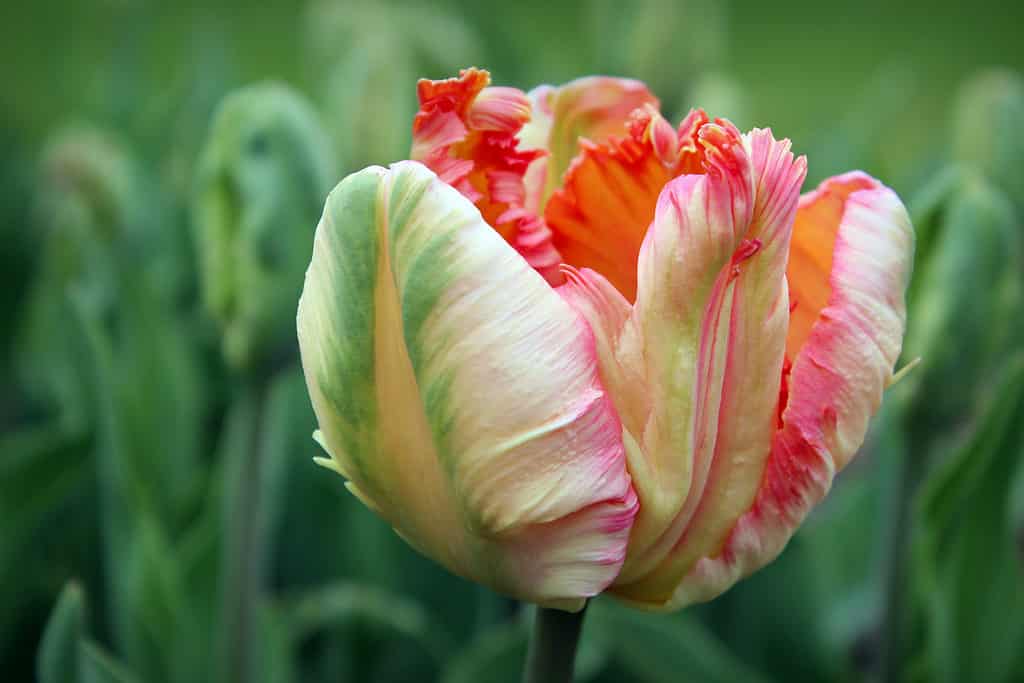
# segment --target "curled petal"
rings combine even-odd
[[[905,322],[904,293],[909,278],[914,236],[907,212],[895,193],[864,173],[854,172],[825,181],[818,189],[800,199],[787,275],[796,306],[787,343],[787,361],[779,409],[781,424],[772,438],[771,452],[753,505],[741,516],[718,551],[701,559],[677,589],[672,603],[678,605],[712,598],[776,557],[812,507],[827,493],[835,473],[845,466],[865,438],[869,417],[877,410],[900,351]],[[809,314],[811,325],[805,325],[800,316]],[[811,306],[823,298],[825,302],[819,309]]]
[[[700,124],[694,133],[704,174],[685,174],[669,182],[660,196],[640,253],[636,302],[628,316],[623,314],[624,301],[611,297],[612,286],[587,270],[567,284],[573,295],[565,297],[586,316],[597,336],[603,376],[622,419],[628,462],[640,503],[625,564],[611,591],[626,600],[651,609],[673,609],[681,582],[703,558],[714,555],[757,494],[774,433],[788,318],[785,272],[792,223],[806,166],[803,159],[794,159],[787,141],[777,142],[767,130],[743,136],[727,121]]]
[[[697,138],[698,130],[709,121],[702,111],[693,111],[677,134],[652,106],[648,105],[634,112],[629,121],[626,138],[612,138],[602,144],[583,139],[580,144],[581,154],[574,160],[565,174],[564,183],[550,198],[545,209],[545,220],[553,234],[552,242],[567,264],[600,272],[630,301],[635,300],[637,281],[637,259],[648,227],[654,217],[659,195],[667,182],[681,173],[698,173],[703,171],[705,147]]]
[[[593,76],[578,79],[559,87],[541,86],[531,91],[530,97],[534,104],[535,117],[523,128],[521,148],[546,150],[548,154],[532,163],[527,176],[528,196],[537,213],[541,212],[554,189],[561,183],[563,175],[580,150],[579,142],[582,137],[599,146],[614,138],[626,135],[631,115],[636,109],[649,105],[658,106],[658,101],[643,83],[635,80],[603,76]]]
[[[466,69],[456,78],[437,81],[421,80],[418,86],[420,109],[414,120],[411,158],[421,162],[477,205],[486,221],[517,249],[523,244],[521,253],[533,267],[556,283],[559,277],[557,267],[561,259],[550,243],[549,233],[538,226],[539,216],[527,207],[524,177],[531,162],[545,155],[543,151],[520,149],[519,132],[531,117],[531,102],[521,90],[507,87],[489,87],[490,77],[486,70]]]
[[[331,465],[347,478],[352,492],[391,523],[411,544],[457,573],[524,600],[577,610],[586,598],[602,591],[619,571],[637,504],[624,463],[620,424],[598,376],[594,336],[585,321],[483,221],[470,202],[419,163],[404,162],[387,169],[373,167],[348,177],[330,194],[319,228],[298,314],[299,339],[305,375]]]

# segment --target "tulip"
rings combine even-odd
[[[297,317],[302,361],[328,466],[345,476],[348,488],[393,525],[410,544],[460,574],[522,599],[573,611],[603,589],[640,608],[668,610],[713,597],[775,557],[859,446],[900,354],[913,235],[905,208],[893,192],[862,172],[839,175],[801,198],[806,163],[764,129],[742,134],[730,123],[693,110],[677,129],[662,118],[648,89],[637,81],[597,77],[530,92],[490,86],[487,72],[469,68],[456,79],[419,82],[420,110],[413,123],[412,160],[354,173],[330,194],[320,223]]]

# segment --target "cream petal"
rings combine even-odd
[[[468,200],[419,163],[403,162],[386,169],[373,167],[348,177],[328,198],[299,308],[298,324],[303,366],[326,449],[362,497],[416,547],[457,573],[519,598],[574,609],[610,584],[619,570],[637,504],[624,463],[620,424],[598,376],[594,336],[585,321],[487,224]]]

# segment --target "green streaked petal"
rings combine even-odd
[[[599,382],[591,329],[483,219],[472,203],[417,162],[402,162],[387,169],[372,167],[348,177],[330,194],[319,226],[297,318],[304,369],[325,447],[357,496],[381,514],[414,546],[458,573],[524,599],[570,607],[603,589],[618,572],[635,506],[623,456],[618,420]],[[576,541],[567,557],[565,538]]]

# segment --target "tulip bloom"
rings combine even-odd
[[[659,115],[655,98],[637,81],[597,77],[525,93],[491,86],[486,72],[469,68],[456,79],[420,82],[411,161],[366,169],[344,180],[327,200],[297,317],[303,364],[329,465],[347,478],[349,489],[390,522],[412,545],[454,571],[522,599],[573,610],[604,589],[641,608],[670,609],[711,598],[774,558],[861,443],[901,348],[913,238],[906,210],[893,192],[861,172],[835,177],[801,198],[806,163],[766,129],[742,134],[730,123],[693,110],[676,129]]]

